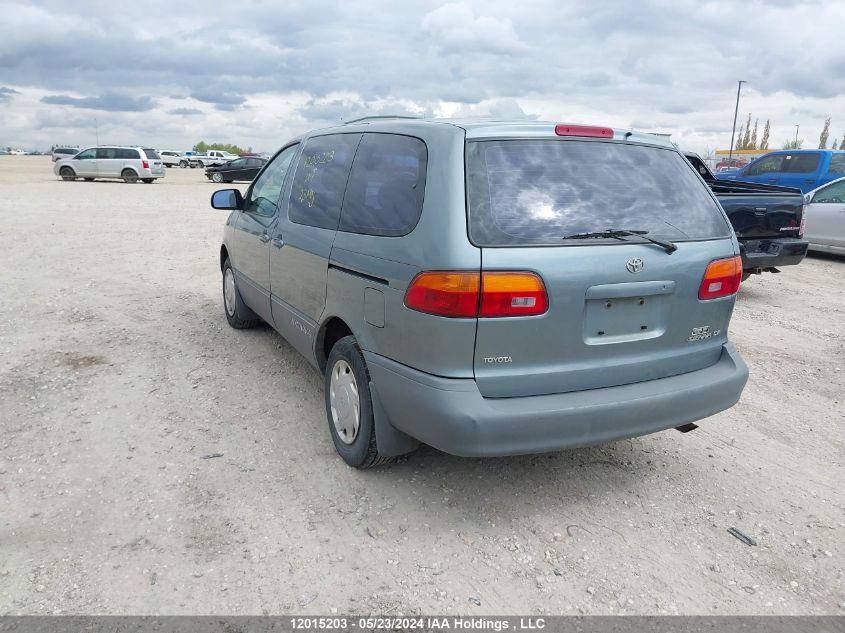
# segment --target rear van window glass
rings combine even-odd
[[[392,134],[365,134],[355,155],[343,203],[339,228],[343,231],[379,236],[402,236],[410,232],[416,225],[421,215],[426,178],[427,150],[424,142],[417,138]]]
[[[116,148],[98,148],[96,151],[96,159],[111,159],[122,158],[124,157],[119,155],[119,150]]]
[[[292,185],[289,209],[289,219],[295,223],[333,230],[337,229],[341,205],[351,165],[361,134],[336,134],[309,138],[306,142],[298,163]]]
[[[148,159],[156,160],[160,158],[156,150],[152,149],[144,149],[143,151]]]
[[[138,150],[126,148],[119,148],[115,150],[116,152],[115,158],[127,160],[132,159],[139,159],[139,154]]]
[[[562,237],[578,233],[603,231],[609,229],[646,230],[650,236],[679,240],[709,239],[730,236],[730,228],[720,208],[684,157],[673,150],[629,144],[604,142],[535,139],[471,142],[467,144],[467,167],[470,237],[479,246],[506,246],[530,244],[571,245],[585,242],[561,241]]]

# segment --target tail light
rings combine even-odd
[[[421,272],[410,284],[405,296],[405,305],[410,309],[439,316],[458,318],[525,316],[544,314],[548,308],[548,297],[543,282],[538,275],[528,272],[436,272]]]
[[[482,285],[479,317],[530,316],[545,313],[548,307],[548,299],[545,287],[540,277],[534,273],[524,272],[483,272],[481,285]]]
[[[742,261],[740,256],[715,260],[708,265],[703,279],[701,283],[698,296],[700,300],[708,300],[733,295],[739,290],[742,273]]]
[[[612,139],[614,135],[612,128],[595,126],[573,125],[559,124],[555,126],[555,134],[559,136],[570,136],[589,137],[608,138]]]
[[[149,169],[149,164],[148,160],[142,160],[142,167],[145,169]]]
[[[406,292],[405,305],[413,310],[445,317],[476,317],[478,312],[478,305],[480,282],[480,273],[460,272],[422,272],[414,279]]]
[[[798,235],[799,238],[803,237],[805,229],[805,223],[806,217],[807,205],[802,206],[802,212]]]

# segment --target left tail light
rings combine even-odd
[[[405,296],[405,305],[410,309],[439,316],[456,318],[537,316],[546,312],[549,304],[547,292],[541,278],[536,273],[507,271],[475,272],[451,271],[431,271],[418,274],[409,286]]]
[[[742,261],[740,256],[730,258],[714,260],[708,266],[700,286],[698,296],[700,300],[709,300],[732,295],[738,291],[742,274]]]

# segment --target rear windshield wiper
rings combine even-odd
[[[631,230],[609,229],[604,231],[578,233],[565,236],[560,239],[572,239],[611,238],[621,240],[625,237],[638,237],[663,248],[667,254],[671,254],[679,248],[673,242],[655,239],[647,236],[648,231],[642,230]]]

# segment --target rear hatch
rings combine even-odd
[[[150,169],[152,173],[164,173],[164,167],[160,157],[155,149],[144,148],[143,151],[145,155]]]
[[[709,263],[737,255],[728,222],[707,188],[681,154],[671,148],[618,140],[553,137],[540,139],[468,140],[467,165],[470,240],[482,249],[482,273],[497,271],[531,271],[541,276],[548,295],[548,309],[539,316],[479,318],[474,361],[475,380],[484,397],[508,397],[567,392],[640,382],[697,370],[718,362],[734,303],[734,295],[701,301],[698,294]],[[563,239],[574,234],[601,232],[609,229],[646,230],[648,237],[671,242],[678,247],[672,254],[638,236]]]

